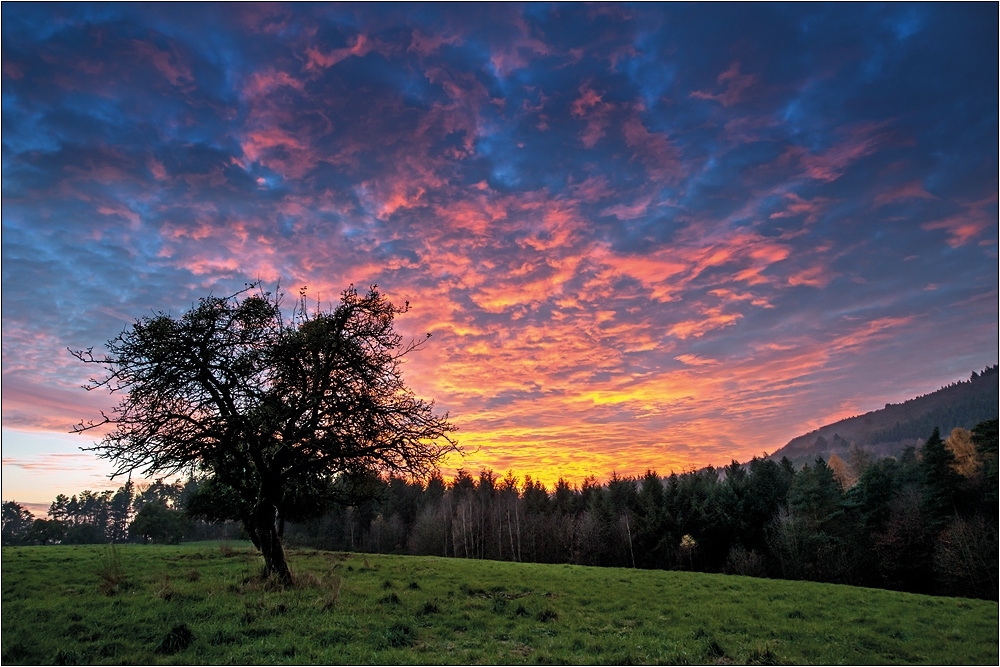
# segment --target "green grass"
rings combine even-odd
[[[593,663],[608,664],[653,663],[996,664],[998,659],[998,606],[995,602],[922,596],[844,586],[689,573],[398,556],[381,556],[300,550],[289,552],[297,586],[282,591],[255,578],[261,562],[247,545],[197,544],[175,546],[118,546],[118,558],[102,546],[19,547],[2,550],[2,660],[4,664],[393,663]]]

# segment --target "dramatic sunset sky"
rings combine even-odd
[[[57,494],[118,487],[105,464],[77,448],[94,440],[65,432],[117,401],[79,389],[91,372],[65,350],[101,345],[138,317],[160,310],[179,315],[201,296],[231,294],[255,278],[334,303],[343,287],[376,283],[396,302],[412,304],[397,326],[407,336],[434,335],[403,371],[414,391],[450,412],[468,456],[445,466],[529,473],[545,481],[682,469],[751,458],[825,423],[928,392],[998,361],[998,13],[997,4],[775,5],[62,5],[4,3],[2,10],[3,162],[2,201],[3,498],[46,504]]]

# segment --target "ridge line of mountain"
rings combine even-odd
[[[971,429],[978,423],[998,417],[1000,398],[1000,375],[997,364],[971,374],[969,379],[944,386],[936,391],[909,399],[901,403],[886,403],[884,408],[836,421],[796,437],[768,457],[777,460],[787,456],[794,464],[810,463],[818,457],[828,459],[833,454],[844,455],[852,444],[866,450],[876,458],[898,455],[908,446],[919,447],[937,426],[944,438],[956,427]]]

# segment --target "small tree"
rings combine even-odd
[[[400,365],[403,356],[421,346],[417,341],[405,344],[393,328],[394,316],[408,309],[395,307],[374,287],[363,297],[352,287],[344,291],[339,304],[330,311],[307,312],[304,289],[289,321],[283,319],[279,299],[255,283],[232,297],[206,297],[178,319],[162,313],[140,319],[107,344],[108,354],[95,358],[91,349],[72,353],[80,360],[103,366],[108,374],[85,387],[126,394],[110,416],[75,427],[79,433],[108,424],[115,428],[90,450],[115,464],[115,473],[172,474],[195,467],[208,477],[203,493],[212,495],[199,504],[212,519],[239,519],[264,558],[265,573],[290,578],[280,538],[285,520],[301,520],[321,514],[347,477],[386,473],[423,476],[435,469],[444,454],[458,449],[448,435],[455,428],[403,384]]]

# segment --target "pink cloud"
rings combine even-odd
[[[823,288],[827,286],[836,275],[829,271],[825,266],[815,265],[804,269],[793,275],[789,276],[788,283],[793,286],[797,286],[801,285],[818,288]]]
[[[886,139],[883,133],[884,124],[866,124],[853,127],[845,131],[845,139],[822,152],[815,154],[800,146],[790,146],[779,159],[779,163],[790,164],[797,164],[807,176],[815,180],[831,182],[839,178],[848,167],[863,158],[874,153]]]
[[[608,179],[602,175],[590,176],[582,182],[570,184],[570,192],[575,198],[585,202],[594,203],[613,196],[615,192],[610,186]]]
[[[281,87],[288,87],[301,92],[304,90],[304,83],[285,72],[269,69],[251,74],[243,88],[244,96],[251,99],[256,99],[268,94]]]
[[[551,53],[550,47],[541,40],[531,35],[531,28],[521,16],[516,16],[513,22],[518,32],[515,37],[504,40],[500,45],[496,45],[492,48],[490,60],[494,70],[499,77],[506,77],[512,72],[527,66],[530,62],[533,56],[546,55]]]
[[[646,167],[649,174],[654,180],[674,180],[683,174],[680,152],[669,140],[666,135],[649,131],[637,115],[629,118],[623,125],[623,132],[627,145],[634,150],[634,155],[640,159]]]
[[[194,80],[190,68],[182,60],[181,56],[175,51],[163,51],[153,44],[148,42],[137,40],[132,40],[131,45],[137,57],[152,64],[172,85],[181,88],[191,86]]]
[[[694,98],[718,101],[725,107],[729,107],[743,100],[746,92],[757,80],[755,75],[741,74],[739,61],[734,61],[730,68],[718,76],[717,81],[724,89],[719,93],[712,93],[704,91],[694,91],[689,95]]]
[[[718,365],[720,362],[714,359],[706,358],[701,357],[695,354],[685,354],[676,356],[675,359],[688,366],[711,366]]]
[[[453,45],[462,43],[461,38],[456,35],[446,35],[435,34],[429,35],[425,34],[419,29],[414,29],[411,35],[411,41],[407,50],[414,52],[423,57],[427,57],[438,50],[444,45]]]
[[[876,195],[874,202],[876,207],[893,202],[909,199],[937,199],[926,190],[920,180],[915,180],[910,182],[896,187]]]
[[[570,108],[571,114],[575,117],[585,119],[586,125],[580,136],[583,144],[586,148],[592,148],[605,136],[610,120],[609,116],[614,106],[603,101],[602,97],[586,83],[579,90],[580,95],[572,104]]]
[[[631,204],[619,204],[605,209],[601,211],[601,215],[611,215],[616,217],[621,220],[629,220],[638,218],[646,215],[651,203],[651,197],[646,197]]]
[[[256,33],[271,34],[279,33],[287,27],[291,17],[288,7],[273,2],[262,2],[239,5],[233,5],[230,10],[236,10],[236,15],[240,23]]]
[[[819,214],[826,210],[831,201],[830,199],[818,196],[807,200],[793,192],[789,192],[782,195],[787,202],[783,210],[772,213],[769,217],[771,219],[776,219],[800,216],[804,216],[806,224],[811,224],[817,221]]]
[[[101,410],[109,412],[118,401],[106,393],[86,391],[82,388],[73,387],[54,381],[49,382],[26,379],[23,373],[3,373],[3,426],[21,429],[69,432],[73,426],[81,421],[101,421]]]
[[[330,67],[351,57],[363,57],[369,53],[374,46],[366,34],[359,34],[354,37],[353,43],[347,46],[324,53],[319,47],[312,46],[306,47],[306,59],[305,70],[316,72]]]
[[[724,136],[730,142],[736,144],[752,143],[761,140],[761,130],[780,126],[782,120],[772,115],[765,115],[756,117],[737,117],[727,121],[724,127]]]
[[[946,218],[923,224],[921,228],[929,231],[938,230],[944,230],[948,235],[948,244],[955,249],[979,237],[985,229],[996,228],[997,224],[997,197],[994,195],[987,199],[963,205],[964,211]]]

